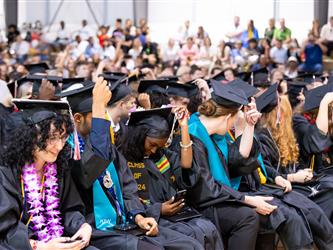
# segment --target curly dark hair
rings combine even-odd
[[[128,133],[128,137],[123,147],[122,148],[122,152],[126,159],[129,161],[137,162],[143,160],[144,156],[144,150],[145,139],[147,135],[148,129],[147,127],[141,126],[137,126],[135,127],[129,126]]]
[[[56,114],[56,116],[42,121],[36,124],[28,125],[21,126],[15,129],[10,138],[8,145],[8,147],[4,150],[2,159],[1,160],[2,165],[13,168],[17,169],[19,174],[21,172],[21,168],[26,164],[30,164],[34,161],[33,154],[36,148],[45,149],[50,135],[51,124],[55,127],[56,131],[62,134],[64,131],[64,127],[67,135],[73,132],[73,124],[69,116],[61,114]],[[68,168],[68,161],[70,158],[70,146],[66,143],[64,147],[60,152],[57,158],[56,163],[60,174],[64,169]]]

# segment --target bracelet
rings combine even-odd
[[[180,144],[181,148],[186,149],[192,146],[193,142],[194,141],[190,140],[190,143],[186,145],[183,145],[181,141],[180,140]]]

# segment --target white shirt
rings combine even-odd
[[[270,51],[270,56],[273,60],[275,62],[281,64],[285,64],[288,58],[287,51],[288,50],[283,47],[281,48],[280,49],[276,47],[272,47]]]
[[[91,30],[87,27],[89,26],[84,26],[86,27],[83,27],[79,30],[78,35],[80,35],[80,36],[82,40],[87,40],[91,35],[92,37]]]
[[[321,38],[325,40],[332,41],[333,41],[333,27],[329,24],[325,24],[322,28],[320,35]]]
[[[235,24],[233,30],[232,30],[228,33],[236,34],[234,33],[239,33],[239,35],[231,38],[228,40],[233,43],[241,39],[242,31],[243,33],[244,29],[241,25],[238,25],[236,28]]]
[[[30,48],[30,44],[27,41],[23,40],[23,41],[19,43],[15,42],[11,45],[11,49],[15,51],[16,54],[20,56],[28,54]]]
[[[103,51],[102,54],[102,58],[105,59],[113,60],[115,57],[115,50],[114,46],[111,45],[109,46],[103,50],[101,51]]]
[[[137,50],[133,48],[130,49],[128,53],[131,57],[132,55],[132,57],[135,61],[140,54],[142,50],[142,47],[141,47]]]
[[[68,30],[66,29],[59,29],[57,33],[57,37],[60,39],[68,39],[70,38],[70,34]]]
[[[171,49],[168,45],[164,48],[163,53],[163,61],[165,62],[170,61],[174,61],[179,59],[179,53],[180,49],[178,45],[174,45]]]

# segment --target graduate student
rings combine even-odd
[[[187,121],[188,117],[187,111],[184,107],[175,109],[175,115],[181,129],[181,150],[178,152],[174,152],[165,148],[171,129],[167,120],[171,112],[171,108],[164,108],[152,109],[145,111],[138,111],[131,114],[129,122],[129,134],[128,139],[123,148],[124,156],[128,161],[128,165],[132,172],[138,184],[139,196],[148,207],[147,211],[154,215],[159,222],[159,224],[167,227],[194,238],[201,243],[203,249],[223,249],[223,245],[218,232],[213,223],[208,220],[203,218],[191,208],[186,205],[185,195],[177,199],[177,191],[185,191],[195,183],[197,178],[192,167],[192,142],[189,137]]]
[[[199,112],[192,115],[189,124],[189,132],[192,136],[193,144],[193,160],[197,163],[193,166],[199,166],[198,172],[199,172],[197,184],[188,190],[188,199],[199,211],[213,222],[221,232],[224,241],[227,243],[228,249],[255,249],[256,238],[259,228],[259,217],[258,213],[265,215],[271,214],[277,207],[268,203],[273,197],[249,196],[237,191],[235,187],[239,187],[239,180],[230,181],[228,175],[229,169],[238,168],[244,166],[250,169],[257,169],[257,164],[258,150],[257,145],[254,145],[253,136],[254,126],[259,116],[254,104],[251,103],[246,113],[247,117],[247,126],[244,131],[242,137],[239,137],[235,143],[227,147],[225,135],[230,128],[232,127],[237,114],[242,105],[249,105],[248,101],[243,91],[228,85],[223,85],[219,82],[211,80],[214,91],[210,100],[202,104],[199,108]]]
[[[18,108],[25,110],[20,112],[22,124],[13,131],[11,139],[1,159],[0,176],[0,192],[1,196],[0,203],[0,248],[11,249],[83,249],[89,245],[92,231],[91,226],[87,223],[83,214],[84,207],[71,176],[70,166],[67,164],[70,156],[70,147],[66,143],[68,137],[73,131],[73,124],[68,113],[68,103],[58,102],[23,101],[17,104]],[[95,249],[93,246],[88,249]]]
[[[86,206],[88,222],[96,228],[103,231],[103,233],[95,236],[106,237],[112,239],[111,246],[120,249],[166,249],[178,247],[182,249],[196,249],[197,243],[191,238],[173,231],[158,226],[156,221],[151,217],[147,217],[145,210],[137,195],[137,185],[124,157],[119,153],[111,142],[110,129],[111,123],[105,118],[107,105],[111,98],[111,92],[107,83],[100,77],[94,86],[88,86],[65,94],[73,110],[75,124],[79,134],[80,147],[82,154],[82,159],[73,170],[74,179],[81,192],[81,195]]]
[[[332,138],[333,133],[332,118],[333,86],[332,82],[327,84],[310,90],[305,93],[305,102],[303,108],[293,116],[293,127],[299,147],[299,159],[300,163],[308,168],[312,168],[316,172],[331,172],[328,167],[331,167],[333,162],[332,147],[333,143]]]
[[[273,86],[257,99],[259,108],[263,114],[257,133],[261,146],[261,151],[265,165],[276,169],[279,174],[286,179],[291,182],[294,190],[303,194],[320,206],[330,220],[332,221],[332,215],[333,213],[331,204],[333,199],[332,194],[332,176],[323,174],[317,174],[312,169],[305,165],[299,160],[300,152],[292,126],[292,111],[291,106],[286,96],[278,97],[276,86]],[[318,211],[317,215],[321,214]],[[321,222],[322,226],[325,223]]]

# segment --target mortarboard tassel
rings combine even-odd
[[[74,160],[81,160],[80,150],[80,146],[79,142],[78,133],[76,129],[74,119],[70,105],[68,103],[69,107],[69,112],[72,122],[74,126],[73,137],[73,144],[74,151],[72,156]]]
[[[281,115],[280,98],[278,90],[276,93],[277,95],[277,106],[276,121],[276,125],[279,126],[280,124]]]

